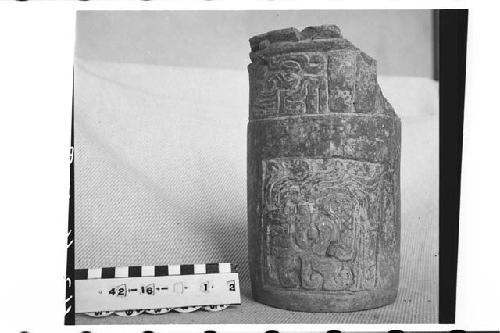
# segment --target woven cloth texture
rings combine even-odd
[[[401,177],[402,208],[400,288],[396,303],[382,308],[354,313],[334,314],[301,313],[277,309],[255,302],[251,297],[247,258],[246,159],[246,131],[248,111],[248,77],[246,71],[157,66],[89,61],[76,58],[75,63],[74,163],[75,171],[75,268],[220,262],[231,262],[239,265],[242,300],[241,306],[233,306],[219,313],[197,312],[189,314],[172,313],[156,316],[90,318],[84,315],[76,315],[76,324],[180,323],[437,323],[438,316],[438,85],[429,79],[405,77],[378,77],[382,90],[402,119],[402,154]]]

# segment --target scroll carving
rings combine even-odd
[[[328,106],[327,75],[327,59],[322,53],[291,53],[293,54],[271,56],[266,63],[262,63],[255,68],[255,74],[251,76],[254,81],[251,85],[252,89],[251,94],[252,107],[256,117],[323,113],[327,112]]]
[[[371,290],[377,287],[378,281],[377,256],[380,233],[385,212],[383,200],[391,200],[392,190],[391,184],[386,182],[385,168],[382,164],[342,159],[275,158],[263,161],[263,225],[266,231],[265,238],[265,280],[270,284],[275,284],[285,288],[296,288],[308,290],[343,291]],[[394,237],[394,232],[386,231],[386,237]],[[381,201],[381,193],[385,194]]]

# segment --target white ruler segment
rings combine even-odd
[[[130,277],[129,270],[117,267],[112,277],[106,275],[105,269],[88,269],[86,278],[75,279],[75,313],[82,313],[104,311],[117,311],[139,309],[175,308],[180,307],[204,305],[220,305],[241,304],[238,274],[231,271],[230,265],[220,264],[219,273],[206,273],[205,265],[193,265],[193,274],[183,274],[173,266],[168,266],[169,271],[168,276],[155,276],[154,265],[150,270],[147,265],[142,267],[140,276]]]

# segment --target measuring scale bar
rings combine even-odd
[[[227,273],[216,273],[185,275],[151,276],[115,278],[99,278],[79,279],[75,280],[75,313],[83,313],[105,311],[118,311],[134,309],[176,308],[180,307],[206,305],[218,305],[241,304],[238,274],[233,272]]]

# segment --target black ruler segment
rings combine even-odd
[[[217,263],[208,263],[210,264],[206,264],[206,272],[207,274],[214,273],[219,273],[219,264]]]
[[[84,280],[88,279],[88,269],[77,269],[75,270],[74,271],[74,279],[77,280]]]
[[[190,275],[194,274],[194,265],[180,265],[180,275]]]
[[[141,277],[142,275],[142,267],[140,266],[129,266],[128,271],[128,277]]]
[[[167,276],[169,275],[169,271],[168,266],[155,266],[155,276]]]
[[[114,278],[115,276],[115,267],[105,267],[107,268],[102,268],[102,277],[103,279],[110,278]]]

